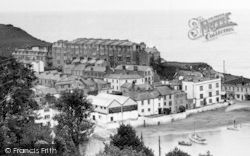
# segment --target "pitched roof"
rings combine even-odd
[[[84,64],[80,64],[78,65],[73,69],[76,70],[81,70],[81,71],[85,69],[86,67],[86,65]]]
[[[92,67],[93,71],[101,72],[105,72],[106,71],[106,67],[90,66],[89,65],[86,69],[85,67],[85,71],[91,71],[91,69]]]
[[[75,65],[73,64],[66,64],[68,65],[64,65],[63,68],[64,69],[71,69],[71,70],[75,68]]]
[[[150,53],[160,52],[154,47],[150,47],[152,48],[148,47],[146,48],[145,49],[145,50],[147,53],[152,52]]]
[[[228,81],[223,84],[239,85],[243,85],[248,84],[250,83],[250,79],[242,77],[240,77],[240,78]]]
[[[101,97],[97,95],[97,96],[90,95],[86,97],[88,98],[87,99],[94,105],[103,106],[104,107],[108,107],[114,100],[114,99],[103,97]]]
[[[139,79],[144,78],[140,75],[136,74],[125,74],[122,73],[118,74],[107,74],[103,77],[105,78],[116,79]]]
[[[124,65],[126,68],[126,70],[134,70],[134,67],[137,66],[138,71],[146,71],[151,70],[153,69],[149,66],[135,65]],[[114,69],[117,70],[123,70],[123,65],[119,65]]]
[[[129,98],[129,97],[117,95],[110,94],[104,93],[100,93],[96,96],[98,97],[102,97],[107,98],[114,99],[120,103],[120,104],[124,104]]]
[[[158,86],[160,87],[156,87],[155,90],[156,90],[162,95],[167,95],[172,94],[175,92],[167,86]]]
[[[153,91],[138,92],[136,91],[129,91],[128,93],[124,93],[124,95],[128,96],[132,99],[138,101],[153,99],[158,98],[160,94],[159,93],[159,92],[155,90]]]

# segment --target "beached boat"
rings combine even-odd
[[[192,134],[190,134],[189,137],[190,140],[196,143],[203,144],[207,144],[207,140],[194,133]]]
[[[227,130],[233,130],[238,131],[240,130],[236,127],[232,126],[233,127],[227,127]]]
[[[189,135],[189,139],[194,142],[196,143],[203,144],[207,144],[207,140],[201,137],[195,133],[195,122],[194,125],[194,133],[192,133]]]
[[[179,145],[190,146],[192,145],[192,143],[185,141],[179,141],[178,143]]]

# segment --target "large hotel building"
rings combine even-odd
[[[142,42],[143,43],[135,43],[128,40],[120,40],[102,39],[84,38],[80,38],[75,40],[71,41],[60,40],[52,44],[52,50],[53,66],[57,67],[61,67],[68,63],[69,63],[73,60],[77,59],[82,60],[83,58],[94,59],[101,59],[109,61],[111,66],[115,66],[121,64],[140,64],[140,57],[139,59],[140,53],[145,53],[146,44]]]

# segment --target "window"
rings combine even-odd
[[[203,91],[203,86],[200,86],[200,91]]]
[[[142,101],[142,105],[144,105],[144,101]]]
[[[150,104],[150,100],[148,100],[148,104]]]
[[[209,89],[212,89],[212,84],[209,84]]]
[[[209,92],[209,97],[212,97],[212,92]]]
[[[185,86],[185,91],[187,91],[187,86]]]
[[[106,107],[102,107],[105,109],[106,109]]]
[[[50,111],[49,107],[48,109],[44,109],[44,112],[49,112]]]
[[[171,93],[169,96],[169,99],[173,98],[172,97]]]
[[[216,88],[219,88],[219,83],[216,83]]]
[[[141,111],[143,114],[144,110],[144,109],[142,109]]]
[[[118,91],[118,87],[117,85],[117,89]]]
[[[158,100],[161,100],[161,97],[159,95]]]
[[[97,106],[96,104],[95,108],[99,107]]]
[[[109,118],[112,120],[110,121],[113,121],[113,117]]]
[[[102,107],[101,105],[100,109],[104,108]]]
[[[243,88],[241,88],[242,93],[243,92]]]
[[[166,106],[166,102],[164,102],[164,106]]]
[[[150,108],[148,108],[148,112],[150,112]]]
[[[160,103],[158,105],[160,108]]]
[[[118,83],[118,80],[115,81]]]
[[[216,98],[216,101],[219,102],[219,98]]]
[[[171,108],[172,105],[172,101],[169,101],[169,105]]]
[[[200,94],[200,99],[203,99],[203,94]]]
[[[212,103],[212,99],[209,99],[209,103]]]
[[[95,115],[93,115],[93,120],[95,120]]]
[[[216,95],[219,95],[219,91],[216,91]]]
[[[164,100],[166,100],[166,94],[164,97]]]
[[[45,118],[46,119],[50,119],[50,115],[45,115],[44,119]]]

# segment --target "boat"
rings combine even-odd
[[[240,130],[236,127],[232,126],[233,127],[227,127],[227,130],[233,130],[238,131]]]
[[[192,145],[192,143],[185,141],[179,141],[178,143],[179,145],[190,146]]]
[[[189,137],[190,140],[196,143],[203,144],[207,144],[207,140],[194,133],[192,134],[190,134]]]
[[[189,135],[189,139],[194,142],[196,143],[203,144],[207,144],[207,140],[201,137],[195,133],[195,122],[194,125],[194,133],[192,133]]]

